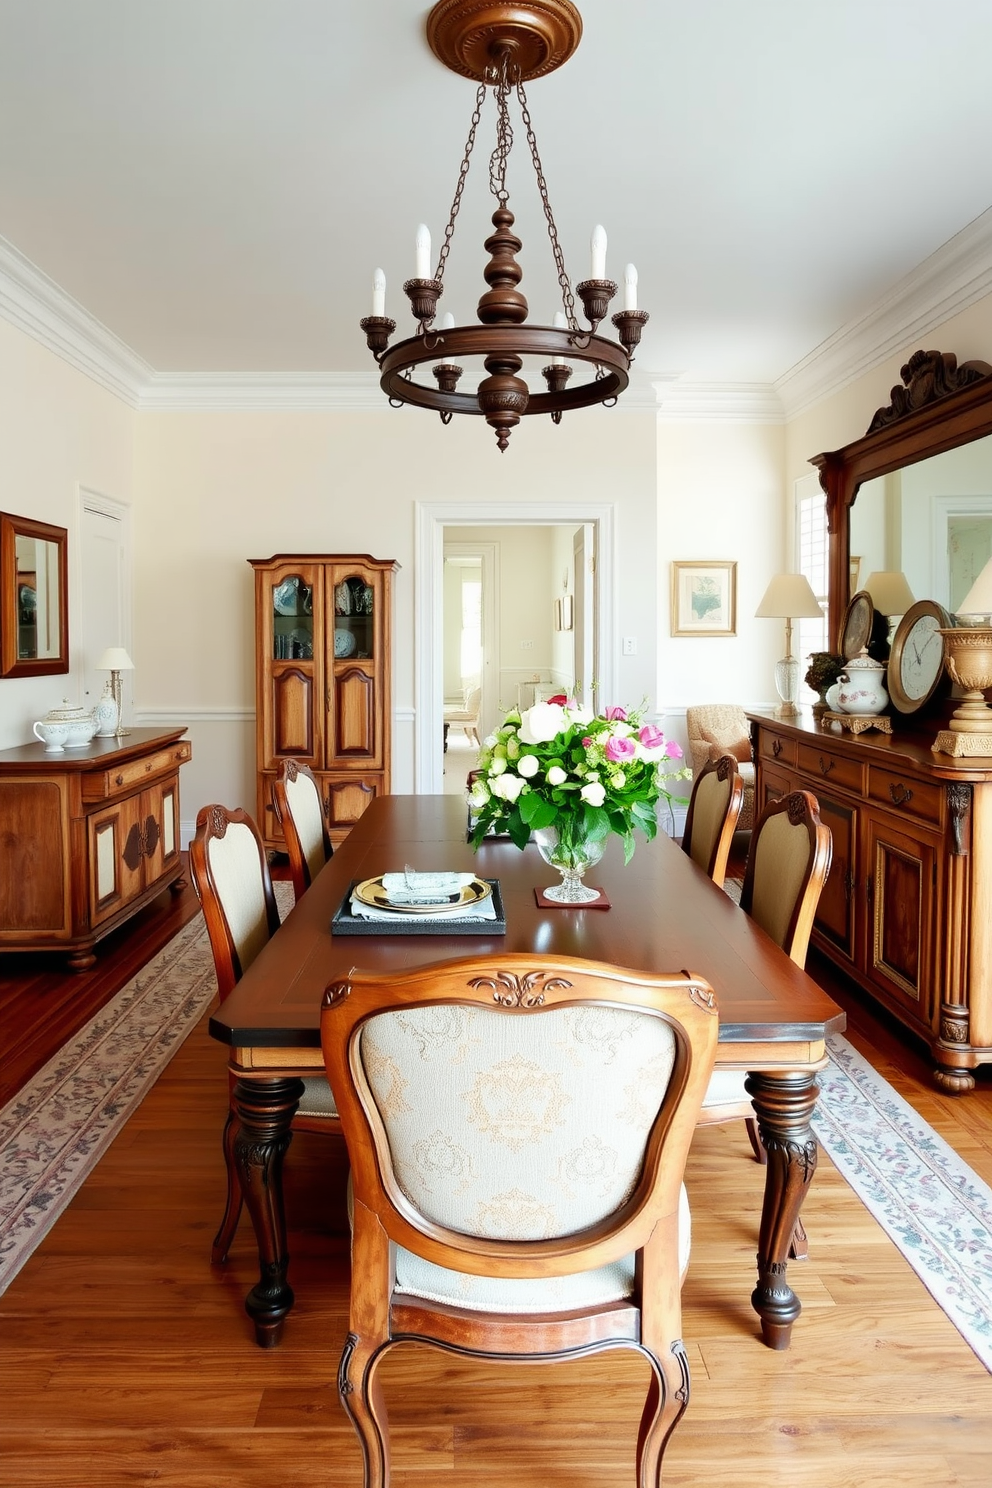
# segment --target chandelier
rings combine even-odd
[[[438,0],[427,18],[427,39],[436,56],[453,71],[479,82],[476,101],[438,262],[432,276],[427,227],[418,228],[416,276],[403,284],[419,329],[414,335],[389,346],[397,324],[385,315],[385,277],[380,269],[374,274],[372,314],[359,322],[381,372],[380,385],[394,407],[406,403],[438,412],[444,425],[456,414],[482,415],[494,430],[501,452],[522,416],[547,414],[557,425],[566,411],[598,404],[612,406],[628,384],[628,371],[648,313],[636,308],[636,271],[627,265],[623,309],[611,317],[620,342],[597,333],[619,286],[605,277],[606,236],[600,226],[593,232],[591,277],[575,285],[589,327],[580,328],[525,95],[524,82],[554,70],[572,55],[581,37],[582,21],[571,0],[482,0]],[[455,326],[449,313],[435,326],[446,266],[487,90],[491,88],[496,100],[496,142],[490,160],[490,189],[497,203],[484,247],[491,256],[482,273],[488,286],[477,306],[478,325]],[[528,303],[518,286],[523,274],[517,258],[522,246],[508,202],[506,171],[513,140],[510,113],[511,96],[518,102],[549,235],[563,305],[551,325],[527,325]],[[524,356],[549,359],[540,372],[547,390],[535,390],[520,376]],[[473,391],[466,388],[464,362],[480,359],[485,371]],[[572,382],[576,362],[587,376]],[[421,371],[430,362],[431,383]]]

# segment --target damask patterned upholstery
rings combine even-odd
[[[582,1230],[615,1211],[631,1194],[641,1169],[645,1143],[671,1076],[675,1041],[669,1026],[648,1014],[594,1006],[554,1010],[532,1019],[514,1020],[488,1010],[447,1005],[378,1015],[366,1025],[361,1038],[361,1058],[387,1134],[394,1173],[401,1190],[424,1216],[462,1233],[511,1240],[548,1239]],[[588,1306],[631,1294],[634,1256],[596,1270],[544,1280],[499,1280],[450,1271],[397,1248],[396,1290],[482,1310],[522,1312]],[[683,1196],[680,1267],[687,1265],[689,1242],[688,1205]]]
[[[733,837],[742,811],[744,790],[734,757],[725,755],[715,762],[705,764],[694,782],[682,842],[683,850],[688,852],[693,861],[719,886],[723,886]]]
[[[738,831],[751,830],[754,820],[754,795],[755,775],[747,720],[743,709],[737,705],[720,704],[690,706],[686,710],[687,737],[694,778],[698,776],[704,764],[729,753],[737,759],[739,771],[745,786],[744,804],[738,824]]]

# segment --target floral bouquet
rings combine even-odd
[[[486,738],[479,760],[479,773],[467,797],[473,814],[472,844],[477,847],[491,830],[507,833],[519,849],[526,845],[531,834],[553,828],[566,854],[580,862],[589,843],[603,844],[611,832],[624,839],[625,861],[629,862],[635,847],[634,831],[639,827],[649,841],[657,832],[656,809],[659,799],[683,801],[669,793],[664,782],[691,778],[691,770],[671,762],[681,760],[683,750],[654,724],[643,723],[641,713],[611,706],[598,716],[559,695],[524,712],[511,711],[496,732]]]

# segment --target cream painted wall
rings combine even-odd
[[[0,509],[55,524],[68,529],[70,672],[47,677],[0,679],[0,749],[33,742],[32,723],[66,698],[79,703],[79,485],[127,503],[131,500],[133,439],[137,415],[109,393],[5,321],[0,321]],[[138,679],[138,696],[145,694]],[[142,666],[139,652],[133,659]]]
[[[521,425],[503,456],[481,420],[456,420],[447,428],[417,412],[385,410],[381,413],[262,413],[142,414],[137,423],[135,458],[135,647],[142,671],[140,722],[189,722],[195,758],[184,772],[183,813],[186,830],[200,805],[214,799],[255,809],[252,771],[253,709],[253,592],[247,559],[282,552],[366,552],[400,561],[395,589],[393,788],[412,791],[414,776],[414,514],[419,501],[560,503],[566,520],[569,503],[612,501],[617,509],[618,632],[642,635],[640,653],[617,663],[624,697],[637,699],[652,692],[656,668],[654,624],[657,580],[655,549],[655,414],[595,409],[576,414],[559,428],[535,421]]]
[[[773,670],[785,642],[781,624],[753,617],[771,574],[792,565],[787,561],[783,529],[783,426],[701,422],[660,424],[658,441],[658,603],[655,621],[658,635],[658,672],[653,692],[665,731],[685,745],[684,708],[695,702],[736,702],[751,708],[774,703]],[[670,565],[673,560],[730,559],[737,561],[737,634],[733,637],[688,638],[671,636],[670,603]]]

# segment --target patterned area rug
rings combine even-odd
[[[202,916],[188,923],[0,1112],[0,1295],[5,1290],[59,1216],[215,997],[217,978]],[[274,889],[282,917],[293,903],[292,886],[279,882]]]
[[[0,1111],[0,1294],[23,1266],[212,1001],[216,986],[212,958],[201,917],[187,925],[143,970]],[[992,1372],[992,1191],[841,1036],[829,1037],[831,1064],[820,1076],[821,1094],[814,1120],[817,1137],[837,1167],[984,1364]],[[279,883],[275,889],[283,916],[292,904],[291,885]]]
[[[838,1169],[895,1244],[984,1365],[992,1373],[992,1190],[842,1036],[828,1036],[830,1064],[818,1077],[821,1091],[813,1121],[816,1136]]]

